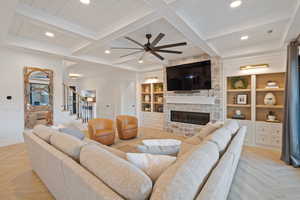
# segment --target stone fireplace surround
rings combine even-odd
[[[205,61],[210,59],[212,62],[212,89],[208,91],[209,90],[202,90],[197,93],[180,93],[170,92],[166,91],[166,98],[170,96],[174,98],[182,96],[193,96],[214,97],[215,99],[214,104],[203,104],[173,103],[169,103],[165,102],[164,109],[164,130],[173,133],[177,135],[192,136],[202,127],[201,125],[191,124],[176,122],[171,121],[171,111],[199,112],[204,113],[210,113],[210,121],[223,121],[223,92],[222,90],[223,78],[222,66],[219,57],[211,57],[205,54],[206,55],[197,56],[190,58],[177,60],[169,62],[169,66],[185,64],[189,63]],[[167,84],[166,77],[166,66],[164,69],[164,80]]]

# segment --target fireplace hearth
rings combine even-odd
[[[206,125],[210,120],[210,113],[194,112],[176,111],[171,111],[171,121],[176,122],[184,123],[189,124],[202,125]]]

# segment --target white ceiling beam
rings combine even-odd
[[[280,22],[284,22],[290,20],[290,16],[285,16],[287,17],[281,17],[276,19],[268,20],[270,21],[259,22],[255,24],[244,26],[233,29],[226,31],[224,31],[214,34],[207,38],[204,39],[207,41],[211,41],[219,38],[238,33],[247,32],[249,30],[259,27],[263,26]]]
[[[36,52],[43,53],[49,55],[53,55],[59,57],[63,59],[67,59],[74,62],[84,62],[102,65],[110,66],[112,67],[124,69],[132,71],[137,71],[134,67],[128,66],[123,64],[115,65],[105,60],[101,59],[97,57],[87,56],[76,56],[72,55],[70,50],[65,48],[58,47],[53,45],[43,43],[25,38],[12,36],[8,36],[6,42],[6,46],[15,48],[28,50]]]
[[[158,10],[165,19],[176,28],[180,32],[193,43],[193,44],[201,49],[211,56],[215,56],[219,55],[218,51],[209,43],[206,42],[203,38],[203,37],[199,31],[195,29],[193,25],[178,14],[176,12],[173,8],[170,7],[168,3],[167,3],[163,0],[144,0],[145,2],[151,6],[156,10]]]
[[[141,28],[161,18],[160,14],[156,12],[151,12],[137,19],[136,18],[129,22],[120,24],[115,24],[111,26],[107,29],[101,32],[97,37],[97,41],[89,42],[80,46],[73,50],[73,54],[75,55],[85,53],[95,48],[106,44],[123,36],[124,36]]]
[[[290,42],[289,41],[297,38],[297,37],[300,33],[300,0],[298,0],[295,8],[289,23],[287,26],[286,32],[285,33],[283,37],[281,42],[283,46],[284,46],[286,42]]]
[[[67,32],[74,35],[84,38],[91,41],[96,40],[96,33],[80,26],[76,24],[70,22],[56,16],[51,15],[38,9],[36,9],[24,4],[19,4],[16,9],[16,14],[20,15],[27,18],[38,22],[60,31]]]
[[[3,2],[0,8],[0,22],[1,26],[0,33],[0,44],[2,44],[5,42],[10,26],[11,25],[14,18],[15,10],[18,3],[18,0],[11,0]]]

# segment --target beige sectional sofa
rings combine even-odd
[[[116,200],[120,199],[141,200],[147,199],[154,200],[224,200],[227,198],[230,188],[239,160],[243,144],[246,131],[246,127],[239,127],[236,121],[231,121],[215,131],[206,138],[200,145],[196,145],[177,159],[175,163],[165,170],[155,182],[154,182],[142,171],[126,160],[126,154],[117,150],[92,142],[79,140],[71,136],[56,132],[45,127],[41,127],[31,131],[25,131],[24,136],[27,146],[33,169],[45,184],[49,190],[57,200]]]

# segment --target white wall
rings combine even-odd
[[[116,115],[123,114],[127,114],[136,115],[136,102],[135,96],[136,92],[135,89],[136,77],[136,73],[134,72],[118,69],[116,69],[111,71],[102,73],[96,76],[83,78],[80,82],[80,90],[96,90],[97,112],[97,117],[114,119]]]
[[[0,146],[2,146],[22,142],[23,140],[22,132],[24,128],[24,95],[23,70],[24,66],[38,67],[51,69],[54,70],[54,123],[56,123],[63,119],[63,116],[61,112],[62,98],[62,86],[63,68],[62,59],[37,54],[29,53],[2,47],[4,48],[0,48],[0,56],[1,60],[0,65]],[[7,101],[5,96],[11,96],[13,97],[12,101]]]
[[[277,52],[271,53],[254,56],[243,57],[228,59],[223,60],[224,75],[225,79],[228,76],[255,74],[267,73],[280,72],[284,72],[286,69],[287,56],[287,52],[285,51],[279,51]],[[240,70],[241,65],[242,66],[249,65],[255,65],[258,64],[269,64],[270,66],[269,68],[261,69],[244,70]]]

